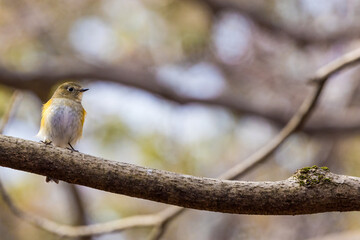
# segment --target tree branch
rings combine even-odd
[[[101,190],[160,202],[189,208],[227,213],[275,215],[289,215],[306,214],[333,211],[349,211],[360,210],[360,195],[358,191],[360,184],[360,178],[343,176],[330,173],[324,170],[315,168],[313,172],[307,171],[303,178],[301,172],[287,180],[276,182],[261,182],[231,181],[208,178],[202,178],[165,171],[141,167],[130,164],[111,161],[39,143],[6,136],[0,136],[0,165],[6,167],[52,177],[71,183],[90,187]]]

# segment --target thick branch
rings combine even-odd
[[[45,145],[40,143],[4,136],[0,136],[0,165],[16,169],[52,177],[71,183],[78,184],[106,191],[180,206],[188,208],[229,213],[252,214],[267,214],[287,215],[306,214],[333,211],[349,211],[360,210],[360,195],[358,191],[360,184],[360,178],[341,176],[319,170],[313,176],[320,174],[328,181],[320,181],[320,184],[315,184],[310,187],[302,186],[298,179],[293,177],[283,181],[275,182],[257,182],[231,181],[196,177],[141,167],[129,164],[111,161],[79,153],[73,153],[68,150]]]

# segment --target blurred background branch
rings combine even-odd
[[[249,3],[243,0],[238,1],[230,0],[198,0],[204,3],[212,10],[214,14],[218,14],[224,11],[236,11],[250,19],[258,26],[262,28],[270,34],[274,34],[288,38],[290,41],[294,41],[298,46],[303,47],[310,44],[329,45],[347,41],[359,38],[360,32],[356,31],[352,28],[344,28],[330,34],[314,34],[314,32],[303,28],[299,29],[281,21],[278,16],[269,14],[264,14],[264,7]]]
[[[3,199],[14,215],[27,222],[39,228],[61,237],[84,237],[97,235],[106,234],[116,231],[121,231],[130,228],[136,228],[147,227],[155,225],[161,220],[161,214],[153,215],[135,216],[106,223],[95,224],[88,226],[73,226],[60,224],[50,220],[24,211],[17,207],[12,200],[5,190],[1,182],[0,183],[0,192]]]
[[[181,104],[202,104],[212,106],[224,107],[240,114],[248,114],[266,118],[281,126],[285,125],[290,118],[291,112],[285,112],[283,106],[272,105],[261,101],[248,101],[240,97],[232,96],[223,93],[212,99],[202,99],[180,95],[175,91],[157,81],[151,72],[145,72],[142,70],[135,71],[119,67],[91,66],[86,67],[82,64],[77,64],[70,69],[57,69],[27,73],[14,72],[0,67],[0,83],[19,89],[32,91],[36,94],[44,101],[48,98],[51,87],[67,79],[84,79],[98,81],[103,80],[118,83],[146,91],[171,101]],[[328,135],[337,136],[356,134],[360,129],[360,110],[349,109],[338,113],[333,111],[321,112],[317,113],[303,129],[306,133],[317,135]]]

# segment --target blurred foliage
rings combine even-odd
[[[0,116],[2,116],[5,112],[8,107],[8,105],[12,92],[10,89],[3,86],[0,86]]]
[[[180,41],[185,52],[187,53],[194,54],[194,51],[198,51],[204,47],[207,43],[210,36],[211,25],[210,24],[211,15],[204,5],[199,2],[195,1],[171,1],[165,8],[161,9],[160,13],[165,17],[165,20],[171,24],[171,28],[177,33],[174,36],[176,40]]]
[[[129,129],[121,119],[120,119],[115,116],[104,116],[104,117],[103,121],[99,122],[96,129],[93,129],[93,133],[99,141],[100,142],[102,143],[102,147],[113,147],[112,143],[113,144],[117,143],[120,140],[125,138],[126,139],[132,136],[129,133]]]

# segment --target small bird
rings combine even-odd
[[[42,112],[41,125],[37,137],[41,138],[43,143],[47,144],[52,144],[56,146],[70,149],[72,151],[77,151],[72,146],[82,137],[83,126],[85,118],[86,112],[81,103],[83,93],[89,89],[82,88],[79,84],[72,82],[67,82],[62,84],[58,87],[49,101],[43,105]],[[57,183],[60,182],[56,179],[53,179],[49,177],[46,177],[46,182],[53,181]]]

